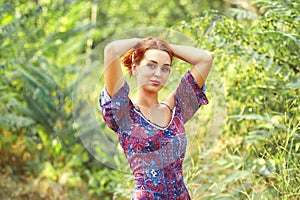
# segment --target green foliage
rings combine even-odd
[[[0,164],[2,175],[0,185],[0,198],[21,199],[27,197],[31,199],[43,199],[48,195],[55,199],[61,198],[68,199],[129,199],[133,185],[132,173],[113,170],[96,161],[86,150],[82,144],[74,127],[72,113],[72,91],[77,84],[76,79],[78,70],[88,67],[91,61],[89,56],[99,43],[112,36],[133,28],[150,27],[164,27],[179,31],[196,41],[196,45],[215,53],[214,72],[225,79],[227,120],[222,129],[222,134],[214,148],[207,156],[203,156],[202,151],[198,146],[191,147],[199,150],[193,154],[188,154],[184,166],[186,183],[193,199],[298,199],[300,195],[300,132],[299,127],[300,115],[299,96],[300,84],[299,75],[300,71],[299,58],[300,2],[283,0],[223,1],[219,0],[207,1],[195,1],[191,0],[173,1],[97,0],[97,1],[1,1],[0,10],[0,35],[1,39],[0,74],[0,107],[1,111],[0,122]],[[24,185],[17,185],[20,180],[26,180]],[[23,192],[17,192],[19,187],[25,188]]]
[[[256,198],[263,199],[297,199],[300,195],[299,180],[299,88],[299,48],[300,42],[298,33],[299,27],[299,3],[285,4],[279,1],[274,2],[264,1],[254,1],[259,14],[255,20],[247,22],[228,17],[222,16],[214,12],[209,12],[206,16],[195,18],[190,22],[182,23],[179,30],[191,33],[200,46],[215,52],[215,66],[226,79],[226,90],[227,112],[228,118],[221,141],[226,143],[224,147],[216,147],[215,151],[219,154],[216,161],[206,158],[214,164],[214,174],[209,170],[201,173],[202,178],[208,175],[208,179],[202,183],[207,186],[208,191],[204,191],[201,183],[199,187],[203,196],[197,196],[197,198],[212,199],[218,198],[231,199],[237,199],[241,198],[252,199]],[[223,157],[221,149],[226,152]],[[192,181],[197,179],[197,184],[199,179],[195,177]],[[221,174],[227,174],[224,178]]]

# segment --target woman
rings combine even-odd
[[[162,40],[154,38],[149,38],[143,39],[134,38],[130,39],[118,40],[110,43],[105,47],[104,54],[104,64],[105,68],[104,75],[105,87],[100,95],[100,105],[102,109],[103,117],[107,125],[117,133],[119,141],[127,158],[134,176],[135,186],[132,197],[133,200],[152,199],[175,199],[186,200],[191,198],[184,184],[182,165],[184,159],[187,142],[185,133],[184,124],[191,118],[201,105],[208,103],[205,93],[205,87],[204,82],[211,68],[213,59],[213,54],[202,49],[185,46],[170,44]],[[172,59],[174,56],[192,65],[192,69],[187,71],[182,78],[178,88],[163,101],[159,103],[158,96],[158,92],[162,89],[168,78],[171,70]],[[129,87],[124,78],[121,67],[121,62],[126,67],[130,74],[136,77],[138,89],[134,101],[128,97],[129,91]]]

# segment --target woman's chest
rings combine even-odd
[[[127,155],[130,155],[136,153],[145,153],[158,151],[168,153],[181,154],[185,152],[186,144],[187,143],[186,136],[183,124],[181,120],[176,116],[174,116],[166,128],[156,126],[150,123],[142,117],[137,117],[129,127],[128,129],[119,135],[119,141],[124,150]]]

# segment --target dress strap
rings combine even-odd
[[[172,111],[171,107],[167,104],[163,102],[159,103],[165,105],[166,105],[171,112],[172,112]]]

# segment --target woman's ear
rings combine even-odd
[[[135,76],[139,75],[137,73],[137,68],[136,64],[132,64],[132,66],[131,70],[133,75]]]

